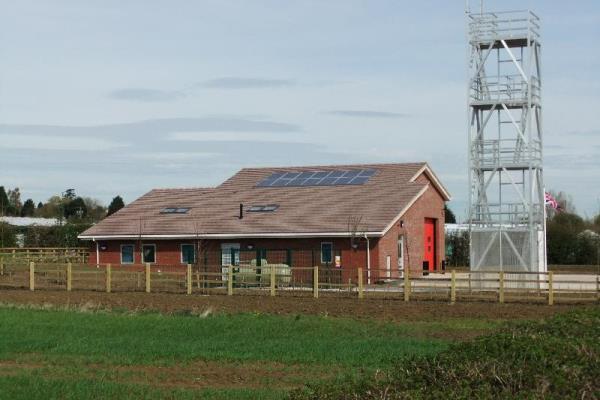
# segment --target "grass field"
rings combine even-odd
[[[252,399],[256,398],[273,399],[284,398],[290,390],[311,383],[336,379],[343,375],[358,375],[389,367],[400,358],[418,355],[432,355],[443,351],[458,337],[495,330],[501,323],[494,320],[459,318],[436,321],[420,321],[396,323],[371,320],[302,315],[274,315],[250,313],[229,315],[168,315],[149,313],[57,310],[5,305],[0,310],[0,398],[21,399],[137,398]]]
[[[412,357],[401,359],[393,366],[375,374],[366,372],[359,376],[312,384],[307,388],[296,390],[290,398],[297,400],[323,400],[346,399],[376,400],[435,399],[517,399],[596,400],[600,398],[600,307],[594,306],[576,310],[544,320],[513,323],[507,325],[501,331],[467,342],[454,344],[440,353],[423,357]]]

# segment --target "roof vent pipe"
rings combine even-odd
[[[239,208],[239,219],[243,219],[244,213],[244,207],[243,203],[240,203]]]

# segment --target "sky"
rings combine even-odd
[[[196,0],[92,0],[14,1],[0,0],[0,179],[0,185],[21,188],[22,197],[42,201],[69,188],[107,203],[119,193],[127,203],[155,187],[200,187],[217,185],[243,167],[428,161],[453,196],[450,207],[464,220],[468,201],[467,167],[467,53],[464,0],[413,1],[391,0]],[[486,10],[533,9],[542,20],[542,59],[545,181],[546,189],[570,193],[580,214],[593,217],[600,209],[600,2],[595,0],[566,2],[557,0],[487,1]]]

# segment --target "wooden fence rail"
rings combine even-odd
[[[91,266],[79,263],[37,263],[32,261],[27,264],[4,259],[0,263],[0,289],[6,288],[35,290],[95,290],[109,293],[137,291],[194,294],[258,295],[271,296],[310,296],[316,298],[334,296],[354,297],[358,299],[371,298],[393,298],[407,302],[414,300],[439,300],[454,303],[464,301],[512,302],[519,301],[545,303],[550,305],[567,302],[600,302],[600,275],[588,274],[532,273],[506,271],[490,272],[458,272],[453,270],[446,274],[412,275],[403,271],[385,275],[379,270],[370,270],[371,276],[391,276],[386,279],[365,284],[367,270],[363,268],[345,272],[350,275],[347,279],[341,272],[337,281],[332,280],[330,271],[324,268],[285,268],[278,266],[247,267],[227,266],[218,266],[212,271],[194,270],[192,265],[180,266],[160,266],[148,264],[135,266],[114,266],[110,264]]]
[[[85,248],[30,248],[0,248],[0,259],[3,259],[7,261],[28,263],[32,261],[34,262],[51,263],[66,262],[70,261],[76,263],[80,263],[84,264],[88,262],[89,256],[89,249]]]

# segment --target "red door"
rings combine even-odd
[[[423,261],[428,263],[428,270],[432,272],[435,268],[435,229],[435,219],[426,218],[424,228],[424,250]]]

